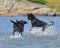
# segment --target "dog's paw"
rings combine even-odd
[[[28,30],[31,31],[31,29]]]

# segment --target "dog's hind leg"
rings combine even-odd
[[[23,36],[21,31],[21,33],[22,38]]]
[[[31,31],[33,27],[32,27],[28,30]]]
[[[45,26],[41,29],[44,31],[45,30]]]

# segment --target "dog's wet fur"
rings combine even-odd
[[[17,32],[21,33],[22,36],[22,32],[24,31],[24,26],[27,22],[22,20],[18,21],[17,19],[16,22],[15,22],[11,20],[10,20],[13,24],[13,37],[16,31]]]
[[[54,24],[54,23],[55,22],[51,21],[52,24],[49,25],[49,24],[36,18],[33,14],[34,13],[27,13],[28,19],[29,20],[31,20],[31,24],[32,26],[30,30],[34,27],[42,27],[43,32],[47,26],[50,26]]]

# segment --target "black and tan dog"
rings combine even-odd
[[[21,33],[22,36],[22,32],[24,31],[24,26],[27,22],[22,20],[18,21],[17,19],[16,22],[15,22],[11,20],[10,20],[13,24],[13,37],[16,31],[20,33]]]
[[[31,13],[27,13],[28,17],[28,20],[31,20],[32,27],[30,28],[36,27],[42,27],[43,32],[47,26],[49,26],[53,25],[54,23],[55,22],[51,21],[52,24],[50,24],[50,25],[45,22],[38,19]],[[32,29],[30,29],[30,30],[31,30]]]

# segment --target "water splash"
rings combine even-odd
[[[34,27],[35,28],[31,28],[33,29],[29,32],[35,35],[46,36],[56,35],[57,33],[57,31],[56,33],[53,27],[54,26],[49,26],[51,27],[47,27],[44,32],[43,30],[42,32],[42,28]]]
[[[10,38],[20,38],[18,37],[22,38],[22,36],[20,35],[16,35],[14,36],[10,36]]]

